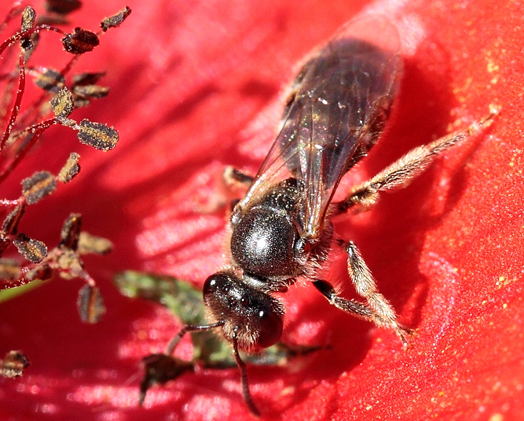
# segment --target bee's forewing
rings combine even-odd
[[[246,196],[241,202],[242,206],[249,207],[249,202],[263,193],[269,188],[290,177],[297,178],[302,191],[298,219],[301,226],[301,236],[313,239],[317,237],[321,231],[327,208],[342,176],[372,147],[381,132],[397,89],[401,66],[399,37],[395,27],[381,16],[369,16],[350,22],[342,27],[328,44],[311,55],[302,67],[292,88],[292,95],[286,108],[281,130]]]

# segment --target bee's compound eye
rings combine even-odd
[[[257,343],[258,347],[265,348],[272,346],[280,339],[283,329],[283,324],[281,316],[276,313],[273,310],[267,309],[265,310],[260,310],[258,314],[259,321],[260,327],[260,334]]]
[[[223,291],[227,289],[227,284],[231,283],[230,282],[230,278],[226,275],[222,274],[216,274],[209,276],[206,280],[204,284],[203,291],[203,295],[205,302],[207,297],[208,297],[217,293],[217,291]]]

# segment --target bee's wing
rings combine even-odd
[[[281,130],[241,205],[248,205],[249,200],[263,193],[269,188],[290,177],[296,178],[301,192],[301,201],[298,220],[301,225],[301,236],[313,239],[317,237],[322,227],[327,208],[342,176],[373,146],[385,123],[395,94],[401,69],[398,34],[395,27],[378,15],[353,21],[343,27],[325,47],[315,52],[303,65],[292,88],[292,94],[286,108]]]

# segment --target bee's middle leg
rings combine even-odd
[[[334,305],[340,309],[361,318],[371,321],[380,327],[392,329],[402,341],[404,345],[408,345],[407,336],[413,331],[401,325],[397,320],[397,316],[393,308],[387,299],[378,291],[375,280],[354,243],[350,242],[344,245],[348,255],[348,272],[358,294],[366,300],[366,304],[340,297],[333,286],[327,282],[319,279],[312,284]]]
[[[201,205],[197,207],[197,212],[207,214],[216,212],[225,208],[229,211],[232,211],[242,194],[250,187],[254,180],[254,177],[250,176],[231,166],[226,166],[223,171],[220,179],[217,184],[217,189],[209,198],[206,204]]]

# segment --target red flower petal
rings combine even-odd
[[[174,1],[131,3],[133,13],[123,27],[104,36],[92,66],[107,68],[111,95],[89,112],[92,120],[109,122],[120,130],[121,143],[108,155],[82,149],[82,172],[70,185],[46,200],[48,223],[32,222],[39,239],[58,242],[58,227],[70,210],[82,213],[87,231],[111,238],[117,247],[109,257],[88,259],[89,272],[99,280],[108,311],[100,325],[81,325],[75,310],[76,283],[57,280],[0,306],[0,332],[5,351],[20,347],[33,362],[21,379],[0,381],[1,418],[51,414],[54,419],[151,419],[171,417],[189,419],[245,419],[249,414],[241,399],[239,376],[235,370],[192,374],[150,392],[144,409],[136,407],[138,395],[137,363],[143,355],[162,349],[178,328],[166,311],[146,303],[127,301],[109,284],[114,271],[132,268],[174,274],[200,283],[222,263],[223,216],[195,214],[194,208],[213,192],[213,177],[228,163],[255,172],[269,146],[280,112],[279,88],[292,76],[293,64],[362,8],[361,3],[309,1],[303,2],[205,2],[198,4]],[[410,349],[404,351],[394,335],[349,317],[332,308],[310,288],[296,287],[287,296],[288,308],[285,340],[327,346],[290,368],[249,368],[253,392],[265,415],[288,420],[397,419],[521,419],[524,415],[523,319],[522,184],[523,145],[522,134],[523,14],[514,2],[418,1],[404,3],[387,1],[371,6],[396,22],[405,42],[405,73],[389,133],[355,172],[357,178],[374,174],[413,147],[485,116],[491,103],[502,107],[491,129],[449,152],[407,189],[385,197],[372,212],[337,221],[338,232],[358,243],[381,288],[407,324],[419,329]],[[96,26],[95,19],[113,13],[104,2],[94,2],[74,19],[88,29]],[[347,282],[343,261],[333,263],[333,276]],[[53,162],[34,156],[33,171]]]

